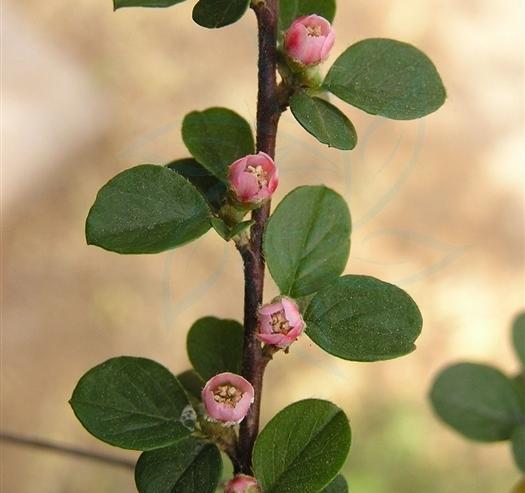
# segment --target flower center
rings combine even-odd
[[[313,37],[319,37],[322,35],[322,31],[321,26],[317,25],[313,25],[315,26],[308,26],[306,27],[308,36]]]
[[[256,177],[258,184],[260,189],[268,185],[267,174],[267,172],[259,165],[256,166],[248,165],[246,169],[246,171],[250,173]]]
[[[278,312],[271,315],[271,323],[273,332],[277,334],[287,334],[291,329],[289,322],[286,318],[284,310]]]
[[[213,391],[214,399],[217,403],[225,404],[231,407],[235,407],[239,402],[244,394],[244,393],[231,384],[227,383],[226,384],[220,385]]]

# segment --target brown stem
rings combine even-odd
[[[79,449],[75,447],[38,438],[25,436],[7,432],[0,432],[0,440],[17,445],[48,451],[52,451],[57,453],[100,462],[110,465],[133,469],[136,464],[132,461],[111,455]]]
[[[251,474],[253,446],[259,430],[260,406],[264,371],[271,358],[270,353],[263,352],[260,342],[256,339],[257,327],[257,310],[263,299],[265,264],[262,251],[262,238],[270,210],[270,201],[252,213],[253,224],[249,244],[238,247],[244,263],[245,289],[244,323],[245,331],[242,372],[243,376],[251,382],[255,390],[255,400],[245,420],[241,423],[239,435],[239,448],[240,472]],[[257,17],[259,49],[258,72],[257,129],[257,150],[267,153],[273,158],[275,154],[277,128],[281,112],[278,100],[276,75],[277,63],[277,46],[278,0],[257,0],[252,6]]]

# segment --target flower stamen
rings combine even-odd
[[[291,328],[289,322],[286,318],[284,310],[279,311],[279,312],[271,314],[271,319],[272,331],[277,334],[288,334]]]
[[[248,165],[246,169],[249,173],[253,174],[256,178],[260,189],[268,185],[267,174],[267,172],[259,165],[256,166]]]
[[[320,25],[314,25],[312,26],[306,26],[307,34],[308,36],[313,37],[320,37],[322,34],[322,30]]]
[[[227,383],[226,384],[220,385],[213,391],[213,396],[214,400],[218,403],[225,404],[231,407],[235,407],[239,402],[244,394],[238,388],[231,384]]]

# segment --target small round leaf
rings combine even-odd
[[[226,108],[211,108],[201,112],[195,111],[187,115],[184,119],[182,129],[182,136],[186,146],[194,158],[211,173],[221,180],[227,181],[228,166],[238,159],[254,153],[254,141],[252,131],[247,121],[236,113]]]
[[[466,437],[476,440],[489,442],[509,439],[516,425],[525,420],[525,410],[513,382],[497,369],[486,365],[467,363],[461,363],[445,369],[437,378],[432,387],[430,398],[436,413],[444,422]]]
[[[432,61],[422,52],[410,44],[388,39],[366,39],[351,46],[339,57],[329,71],[324,82],[324,88],[348,103],[372,114],[399,120],[407,120],[419,118],[435,111],[445,102],[446,92],[441,79]]]
[[[192,16],[194,21],[201,26],[210,29],[223,27],[234,23],[242,17],[248,8],[251,0],[200,0],[194,7]]]
[[[264,238],[264,253],[270,271],[282,294],[298,297],[315,292],[325,284],[335,279],[343,272],[349,256],[351,223],[350,213],[344,199],[336,192],[324,186],[304,186],[295,189],[283,199],[269,220]]]
[[[210,208],[214,211],[219,211],[227,192],[227,188],[225,184],[219,180],[193,158],[186,158],[173,161],[166,165],[170,169],[178,173],[190,182],[206,199]]]
[[[88,243],[122,254],[136,254],[157,253],[182,245],[203,235],[210,227],[210,211],[203,197],[191,183],[178,174],[163,166],[141,165],[122,172],[109,181],[98,193],[95,202],[90,211],[86,223],[86,237]]]
[[[410,353],[415,349],[414,343],[421,331],[422,319],[419,309],[410,296],[403,290],[393,285],[368,276],[349,275],[341,277],[324,288],[315,295],[309,305],[305,315],[308,336],[323,349],[333,355],[344,359],[356,361],[373,361],[391,359]]]
[[[205,384],[200,376],[193,370],[189,370],[177,375],[177,379],[190,398],[196,401],[201,401],[201,392]]]
[[[329,146],[342,150],[350,150],[356,147],[357,141],[357,135],[354,127],[350,120],[337,108],[327,101],[318,97],[311,97],[303,91],[299,91],[290,99],[290,108],[294,116],[304,129],[312,135],[320,142]]]
[[[351,432],[347,417],[341,409],[328,401],[313,399],[308,399],[293,404],[278,413],[266,426],[260,434],[256,441],[253,454],[253,464],[255,475],[262,488],[263,493],[318,493],[334,479],[344,463],[350,448]]]
[[[194,368],[201,377],[206,381],[219,373],[227,372],[236,373],[240,372],[244,332],[243,326],[234,320],[223,320],[212,317],[205,317],[195,322],[187,335],[187,350],[189,358]]]
[[[117,447],[136,450],[150,450],[170,445],[191,433],[195,416],[183,389],[175,377],[163,366],[149,359],[130,357],[119,357],[108,360],[88,371],[79,381],[71,398],[70,403],[77,417],[85,428],[93,435],[99,439]]]
[[[143,453],[138,460],[135,470],[135,482],[140,493],[215,493],[222,473],[222,461],[219,450],[214,444],[202,441],[192,437],[188,437],[171,446],[157,450]]]

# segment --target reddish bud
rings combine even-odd
[[[314,14],[297,18],[285,33],[284,47],[289,57],[298,62],[305,65],[316,65],[328,58],[330,51],[334,44],[335,40],[335,32],[329,21],[322,17]]]
[[[228,482],[225,488],[225,493],[260,493],[261,491],[256,480],[252,477],[247,475],[239,474],[234,477],[233,479]]]
[[[229,184],[231,189],[235,194],[238,200],[243,203],[248,203],[257,204],[271,197],[278,185],[278,174],[276,166],[272,158],[263,152],[257,153],[259,154],[246,156],[234,162],[229,168]]]

